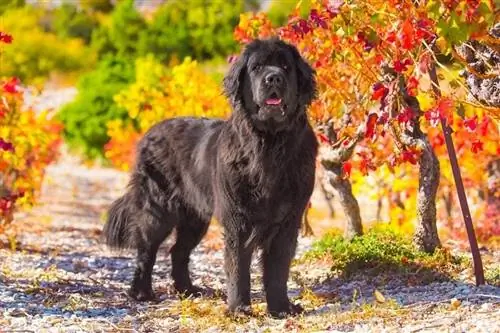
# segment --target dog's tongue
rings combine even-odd
[[[277,105],[281,104],[281,99],[277,98],[270,98],[265,101],[265,103],[268,105]]]

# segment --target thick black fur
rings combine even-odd
[[[313,190],[317,144],[315,136],[306,116],[306,109],[315,96],[316,88],[314,72],[294,47],[276,39],[251,42],[232,66],[224,80],[224,90],[231,102],[233,113],[227,121],[189,118],[176,118],[164,121],[151,128],[138,145],[137,162],[126,194],[112,204],[104,230],[107,245],[120,248],[137,248],[137,266],[129,294],[137,300],[149,300],[153,298],[151,275],[158,248],[175,227],[178,238],[171,251],[173,281],[177,292],[190,295],[200,293],[200,289],[192,284],[188,270],[189,256],[207,231],[210,219],[214,215],[224,228],[228,307],[231,312],[248,312],[250,308],[250,265],[252,253],[258,248],[262,249],[263,280],[269,312],[274,315],[298,313],[301,308],[290,303],[287,294],[287,283],[291,261],[294,255],[302,215]]]

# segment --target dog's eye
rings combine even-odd
[[[261,65],[257,64],[255,65],[253,65],[251,69],[253,70],[251,71],[259,71],[262,67]]]
[[[283,70],[287,71],[289,68],[289,66],[285,64],[283,65],[282,66]]]

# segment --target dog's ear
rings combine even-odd
[[[316,98],[317,92],[317,88],[315,74],[314,70],[306,61],[300,54],[295,47],[290,45],[290,47],[294,56],[297,69],[297,76],[299,96],[299,102],[302,106],[307,107],[309,106],[314,98]]]
[[[223,86],[225,94],[229,99],[234,109],[242,100],[241,88],[243,80],[244,71],[246,67],[246,57],[245,53],[241,53],[238,57],[232,64],[228,72],[223,80]]]

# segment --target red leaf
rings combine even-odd
[[[490,119],[488,116],[484,116],[480,124],[479,125],[478,131],[480,135],[484,137],[487,136],[488,132],[489,122],[490,124]]]
[[[397,72],[401,73],[407,70],[409,66],[413,64],[413,61],[409,58],[407,58],[401,61],[399,60],[395,60],[394,63],[394,70]]]
[[[327,144],[331,143],[327,136],[322,133],[317,133],[317,137],[318,137],[321,143],[327,143]]]
[[[342,166],[342,170],[344,178],[349,178],[351,174],[352,169],[352,165],[351,162],[345,161]]]
[[[0,42],[3,42],[8,44],[12,43],[13,39],[14,38],[10,35],[6,33],[0,31]]]
[[[359,168],[360,172],[364,175],[368,175],[369,170],[376,170],[376,168],[371,161],[371,158],[366,151],[362,151],[357,153],[357,155],[361,157],[361,161],[359,163]]]
[[[402,112],[398,115],[397,119],[399,123],[405,124],[413,120],[414,116],[414,112],[409,108],[404,108]]]
[[[435,109],[434,109],[427,111],[424,115],[426,120],[432,125],[430,126],[436,127],[440,121],[440,117],[439,112]]]
[[[478,152],[483,150],[483,142],[477,139],[476,140],[472,142],[471,151],[474,153],[478,153]]]
[[[444,145],[445,142],[444,137],[442,133],[438,133],[437,135],[433,136],[431,140],[431,144],[433,147],[434,148]]]
[[[376,126],[378,118],[378,115],[374,113],[373,113],[368,116],[368,117],[366,125],[366,130],[365,137],[368,138],[373,139],[376,133]]]
[[[373,92],[372,96],[372,100],[380,100],[384,98],[388,92],[388,88],[386,88],[381,82],[374,84],[372,88]]]
[[[18,78],[14,77],[12,78],[3,84],[2,89],[7,93],[14,94],[18,92],[17,89],[18,84],[19,86],[20,81]]]
[[[389,31],[391,32],[388,32],[386,37],[386,41],[390,43],[394,43],[396,40],[396,33],[393,31]]]
[[[416,96],[419,83],[418,79],[413,76],[412,76],[408,79],[407,86],[407,91],[410,96]]]
[[[441,119],[445,119],[448,125],[452,125],[453,121],[452,113],[453,101],[448,98],[441,98],[438,102],[437,106],[435,108],[425,112],[425,116],[426,120],[430,121],[431,125],[435,127]]]
[[[438,103],[438,105],[436,108],[437,112],[438,112],[440,117],[446,119],[449,126],[453,123],[452,112],[453,102],[451,99],[447,98],[441,98]]]
[[[401,156],[402,161],[406,162],[410,162],[412,164],[417,164],[418,160],[419,153],[416,151],[407,149],[402,152]]]
[[[0,138],[0,150],[8,151],[10,152],[14,152],[14,145],[13,147],[12,143],[5,141],[4,140]]]
[[[471,118],[464,120],[464,127],[470,132],[474,132],[476,129],[478,124],[477,123],[477,115],[476,115],[472,118]]]
[[[422,18],[424,19],[419,19],[417,22],[416,37],[421,40],[423,39],[424,40],[428,43],[432,41],[432,38],[433,40],[435,36],[432,30],[432,21],[428,19]]]
[[[401,26],[401,30],[399,34],[399,39],[401,43],[401,47],[404,49],[408,50],[412,49],[414,44],[415,44],[414,37],[414,28],[412,24],[411,19],[406,19]]]

